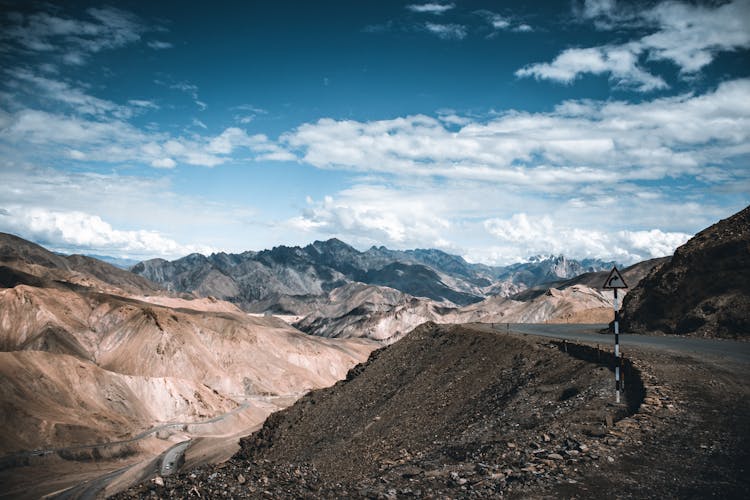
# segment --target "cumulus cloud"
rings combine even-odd
[[[614,259],[619,262],[628,263],[672,254],[676,247],[686,242],[692,235],[679,232],[666,232],[656,229],[640,231],[626,231],[622,230],[609,232],[571,226],[554,219],[550,216],[529,216],[525,213],[518,213],[507,219],[489,218],[484,222],[485,230],[496,239],[490,252],[507,261],[522,261],[531,255],[546,254],[550,253],[572,255],[582,258]]]
[[[449,228],[451,224],[448,219],[440,215],[440,209],[427,197],[414,193],[408,195],[379,185],[359,185],[343,191],[335,197],[327,196],[322,201],[307,200],[308,205],[301,215],[288,221],[287,224],[294,229],[327,236],[345,236],[347,240],[354,238],[356,243],[368,245],[384,242],[399,248],[428,244],[434,246],[442,240],[443,232]]]
[[[247,206],[177,194],[173,188],[170,176],[144,177],[128,175],[76,172],[68,172],[56,169],[29,166],[11,169],[2,164],[0,168],[3,172],[3,181],[0,185],[0,206],[7,211],[7,217],[0,217],[0,231],[6,231],[43,243],[47,246],[67,252],[101,253],[120,257],[145,258],[157,257],[176,258],[191,252],[215,248],[245,250],[252,241],[245,241],[240,235],[247,233],[247,226],[255,216],[254,209]],[[80,229],[86,234],[86,239],[78,241],[68,233]],[[86,246],[95,244],[102,246],[99,252]]]
[[[700,174],[707,165],[722,165],[750,151],[750,80],[742,79],[721,84],[715,91],[699,96],[689,94],[639,103],[582,101],[564,102],[551,112],[537,113],[508,111],[484,121],[473,119],[455,129],[453,124],[423,115],[365,122],[327,119],[303,125],[281,137],[281,141],[300,156],[302,161],[320,168],[495,181],[536,189],[564,189],[583,184],[649,180]],[[738,175],[738,169],[726,168],[730,176]]]
[[[687,203],[664,192],[631,186],[632,192],[626,194],[613,189],[586,190],[579,198],[569,194],[537,196],[528,192],[500,189],[496,185],[479,182],[422,182],[387,185],[372,178],[319,200],[308,198],[306,207],[299,214],[282,225],[292,230],[302,241],[338,237],[361,248],[383,244],[393,248],[436,247],[461,255],[475,262],[503,265],[524,261],[533,255],[555,253],[574,258],[595,257],[629,264],[644,259],[669,254],[690,236],[681,227],[701,228],[724,214],[712,204]]]
[[[694,74],[713,61],[718,53],[750,48],[750,0],[737,0],[717,6],[706,6],[669,2],[664,2],[643,11],[621,11],[613,1],[599,0],[585,2],[581,15],[587,19],[610,20],[613,27],[618,19],[627,19],[631,26],[639,30],[652,29],[651,33],[626,43],[586,48],[572,48],[564,50],[552,62],[531,64],[517,71],[516,76],[552,80],[568,84],[583,74],[609,74],[611,79],[618,85],[631,87],[642,92],[665,88],[667,84],[659,77],[648,72],[644,67],[644,61],[670,61],[678,67],[683,75]],[[610,26],[599,22],[598,27]]]
[[[455,4],[426,3],[424,4],[410,4],[405,7],[412,12],[420,13],[424,13],[440,15],[454,8],[455,8]]]
[[[0,227],[3,231],[10,232],[47,245],[56,250],[71,253],[94,253],[111,254],[112,252],[134,256],[154,256],[171,257],[180,256],[195,252],[210,253],[211,247],[191,245],[183,245],[155,231],[137,230],[117,230],[99,216],[79,211],[64,212],[52,211],[45,208],[16,209],[10,208],[5,217],[0,218]]]
[[[609,74],[610,79],[620,86],[632,88],[643,92],[666,88],[668,84],[661,78],[651,74],[640,67],[638,63],[640,47],[633,45],[610,46],[580,49],[566,49],[550,63],[540,63],[527,66],[516,71],[516,77],[534,77],[538,79],[547,79],[569,84],[579,77],[582,73],[598,74]]]

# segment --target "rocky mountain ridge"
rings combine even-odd
[[[374,246],[363,253],[335,238],[325,241],[317,241],[304,247],[281,246],[268,250],[238,254],[219,253],[208,256],[193,254],[171,262],[156,258],[133,266],[132,271],[174,291],[214,296],[234,303],[248,312],[272,312],[286,314],[300,314],[299,310],[289,310],[289,297],[320,297],[343,285],[355,282],[393,288],[411,296],[429,299],[446,306],[465,306],[482,300],[491,295],[509,295],[544,282],[577,276],[583,272],[609,269],[613,263],[595,260],[577,261],[560,256],[536,257],[529,262],[501,268],[469,263],[461,257],[434,249],[398,251]]]

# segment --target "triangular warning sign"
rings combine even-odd
[[[619,271],[616,267],[613,267],[603,286],[604,289],[619,289],[628,288],[628,287]]]

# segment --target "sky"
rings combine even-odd
[[[633,262],[668,254],[697,232],[750,204],[750,0],[692,2],[591,0],[555,1],[367,1],[139,2],[0,2],[0,231],[13,233],[57,251],[139,259],[180,257],[190,253],[236,252],[307,243],[336,237],[362,250],[374,245],[397,249],[436,248],[485,264],[505,265],[543,254]]]

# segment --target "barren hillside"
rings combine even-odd
[[[740,212],[705,229],[676,250],[670,262],[654,270],[627,295],[623,303],[622,314],[622,324],[624,331],[637,332],[655,332],[713,337],[746,337],[750,335],[750,206]]]
[[[12,472],[38,454],[63,453],[60,449],[129,439],[162,424],[199,422],[219,416],[215,429],[225,436],[256,425],[278,406],[263,398],[281,396],[286,405],[308,390],[327,386],[344,377],[350,368],[365,359],[376,345],[362,339],[338,340],[308,336],[274,317],[251,317],[233,305],[211,298],[188,300],[159,291],[142,278],[89,258],[59,256],[15,237],[0,237],[0,413],[0,463],[12,466],[0,475],[22,489],[24,482]],[[171,445],[166,440],[153,445],[132,448],[148,457]],[[223,413],[239,411],[238,416],[223,420]],[[66,472],[65,461],[55,466]]]
[[[743,366],[654,351],[628,351],[636,366],[625,365],[626,405],[613,403],[611,355],[593,348],[504,333],[482,326],[454,326],[427,324],[418,328],[398,342],[379,351],[335,386],[308,394],[289,409],[270,416],[261,430],[242,440],[242,450],[225,464],[190,470],[133,488],[117,498],[168,498],[230,496],[234,498],[530,498],[746,498],[750,487],[745,469],[748,457],[748,390],[742,379]]]

